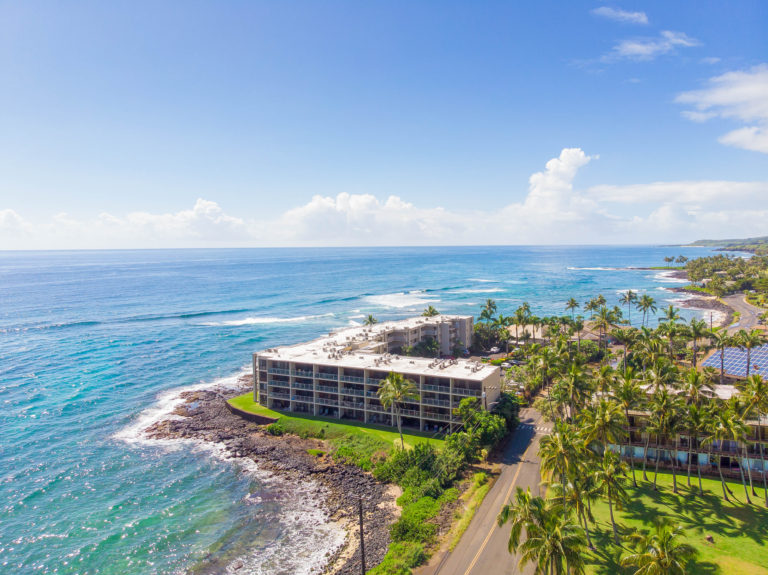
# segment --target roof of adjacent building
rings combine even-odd
[[[480,381],[499,371],[498,367],[463,359],[435,359],[405,356],[386,353],[386,334],[393,331],[412,329],[423,326],[436,326],[440,324],[460,320],[472,319],[472,316],[453,316],[440,315],[431,317],[415,317],[402,320],[378,323],[371,326],[359,326],[342,329],[311,341],[277,348],[271,348],[258,353],[259,357],[273,360],[362,369],[373,369],[387,372],[392,371],[407,374],[444,377]]]

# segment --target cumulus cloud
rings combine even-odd
[[[721,136],[719,140],[723,144],[757,152],[768,153],[768,64],[762,64],[745,71],[732,71],[709,79],[704,89],[680,93],[675,100],[679,103],[688,105],[692,108],[683,111],[684,116],[694,121],[703,122],[715,118],[731,120],[745,125]]]
[[[592,10],[592,14],[601,17],[615,21],[636,24],[648,24],[648,17],[644,12],[636,11],[638,12],[627,11],[622,9],[603,6]]]
[[[665,30],[655,37],[648,37],[628,39],[623,40],[614,46],[611,52],[602,57],[602,62],[608,62],[619,60],[650,61],[662,55],[670,53],[679,48],[699,46],[699,41],[685,34],[686,33]]]
[[[599,243],[667,243],[687,241],[703,236],[738,236],[763,234],[768,210],[754,207],[766,205],[768,182],[693,181],[665,182],[619,186],[602,185],[581,189],[577,186],[579,172],[599,157],[577,148],[566,148],[529,177],[527,191],[521,199],[489,209],[465,211],[434,207],[420,207],[398,196],[379,198],[372,195],[341,193],[334,196],[316,195],[304,204],[273,217],[240,217],[229,214],[214,201],[199,198],[191,208],[169,213],[132,212],[122,216],[106,213],[85,220],[62,212],[44,222],[31,223],[11,209],[0,209],[0,248],[107,248],[302,245],[433,245]]]

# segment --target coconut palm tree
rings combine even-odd
[[[735,415],[729,407],[725,407],[714,411],[706,437],[704,439],[704,443],[711,446],[718,441],[718,469],[725,501],[729,501],[726,484],[722,472],[722,452],[725,441],[738,437],[741,430],[740,426],[736,422]]]
[[[754,347],[759,347],[765,343],[765,334],[760,330],[754,329],[749,332],[745,330],[740,330],[736,336],[739,347],[746,349],[747,353],[746,370],[746,376],[749,377],[751,364],[751,352]]]
[[[762,441],[762,429],[761,418],[762,414],[768,411],[768,381],[764,380],[760,374],[752,374],[746,380],[743,388],[742,393],[747,404],[744,414],[745,418],[748,413],[754,413],[757,423],[758,442],[760,453],[761,469],[765,470],[764,448]],[[767,473],[762,472],[765,501],[766,506],[768,506],[768,487],[766,479]]]
[[[670,394],[666,388],[662,388],[654,394],[649,405],[652,412],[653,425],[657,441],[656,455],[654,477],[654,490],[657,490],[657,477],[661,450],[661,441],[672,436],[672,431],[676,427],[674,417],[679,412],[680,402],[676,397]]]
[[[695,318],[690,321],[688,328],[689,330],[689,336],[691,337],[693,344],[693,367],[697,368],[698,342],[702,339],[708,337],[709,333],[706,322]]]
[[[626,433],[625,428],[627,421],[620,405],[616,402],[602,396],[596,403],[584,411],[579,424],[582,430],[585,442],[599,455],[603,454],[611,444],[620,445],[623,438]]]
[[[580,407],[591,394],[591,389],[586,374],[580,365],[574,362],[570,364],[567,374],[558,381],[558,386],[569,404],[569,420],[574,421]]]
[[[724,355],[725,349],[733,345],[733,339],[724,328],[715,328],[710,331],[710,337],[715,348],[719,350],[721,367],[720,368],[720,381],[721,386],[724,382]]]
[[[379,322],[378,321],[372,314],[369,314],[364,321],[364,325],[369,326],[371,326]]]
[[[390,372],[385,379],[381,380],[378,395],[381,402],[385,409],[393,408],[397,423],[398,430],[401,440],[401,446],[404,450],[404,442],[402,430],[402,421],[401,412],[402,404],[408,400],[419,400],[418,390],[414,382],[403,377],[403,375],[395,372]]]
[[[619,301],[621,305],[626,305],[628,309],[628,319],[631,326],[631,306],[636,302],[638,298],[638,294],[630,289],[629,289],[620,296]]]
[[[703,492],[701,473],[701,467],[698,460],[698,450],[700,443],[700,438],[707,432],[712,416],[709,406],[701,406],[695,403],[692,403],[686,406],[685,419],[685,426],[689,433],[688,446],[687,479],[688,487],[692,486],[690,478],[692,461],[695,453],[697,461],[697,470],[700,496]]]
[[[624,410],[625,418],[629,426],[629,410],[634,408],[640,404],[645,395],[638,382],[635,377],[635,373],[634,368],[630,367],[624,373],[622,377],[617,378],[613,390],[613,397]],[[634,450],[631,444],[630,435],[628,432],[628,446],[630,450],[630,464],[632,472],[633,486],[637,488],[634,465]]]
[[[431,305],[427,305],[429,306],[423,311],[421,315],[424,317],[431,317],[436,316],[440,314],[440,312]]]
[[[497,521],[499,528],[506,523],[511,523],[511,530],[508,542],[508,549],[509,553],[516,553],[520,544],[520,537],[524,527],[533,523],[540,522],[545,513],[545,501],[540,497],[532,497],[529,487],[524,491],[521,487],[517,487],[513,499],[507,504],[503,506],[497,517]]]
[[[611,336],[623,346],[623,368],[625,372],[627,368],[627,357],[629,348],[633,347],[638,338],[638,330],[632,328],[624,329],[616,328],[611,331]]]
[[[527,539],[520,546],[520,568],[530,562],[535,564],[535,575],[564,575],[569,574],[578,575],[584,573],[584,562],[583,558],[586,544],[584,533],[580,526],[573,522],[569,514],[562,513],[557,507],[548,506],[539,520],[525,525]]]
[[[643,313],[642,326],[646,326],[646,318],[649,313],[655,313],[657,310],[656,302],[654,298],[647,294],[643,294],[638,300],[636,305],[637,309]]]
[[[561,421],[556,421],[552,433],[542,438],[540,442],[539,453],[541,460],[540,468],[543,479],[549,473],[558,474],[562,485],[566,484],[568,478],[574,476],[582,461],[583,450],[583,444],[577,434],[575,427]],[[563,508],[567,507],[563,498]]]
[[[627,466],[616,453],[610,450],[606,450],[597,468],[594,472],[594,476],[598,490],[607,498],[615,543],[619,544],[618,532],[613,512],[613,505],[615,501],[618,509],[627,496],[625,488],[627,470]]]
[[[575,321],[575,310],[580,308],[580,304],[575,298],[571,297],[567,302],[565,307],[566,311],[571,311],[571,319]]]
[[[695,548],[688,544],[680,541],[684,533],[681,525],[674,526],[669,518],[658,516],[654,519],[654,529],[648,534],[634,534],[631,538],[637,551],[622,558],[620,564],[625,567],[638,567],[633,575],[684,575],[688,573],[687,568],[688,562],[695,557],[697,552]]]

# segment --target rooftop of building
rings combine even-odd
[[[432,325],[458,320],[471,319],[471,316],[457,316],[439,315],[431,317],[415,317],[402,320],[378,323],[371,326],[359,326],[342,329],[311,341],[288,346],[268,349],[258,353],[260,357],[274,360],[359,369],[373,369],[387,372],[392,371],[408,374],[447,377],[458,379],[482,381],[500,368],[464,359],[438,359],[415,357],[385,353],[384,343],[388,332]]]

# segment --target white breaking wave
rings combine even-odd
[[[574,271],[622,271],[627,270],[627,268],[605,267],[574,267],[570,266],[566,269]]]
[[[471,289],[461,289],[455,290],[451,293],[462,294],[460,293],[467,294],[490,293],[497,293],[507,291],[501,288],[485,288]]]
[[[666,272],[665,270],[654,275],[653,278],[657,281],[664,283],[677,283],[686,284],[690,282],[686,279],[682,279],[673,277],[671,276],[676,272],[672,271]]]
[[[326,313],[328,314],[305,316],[301,316],[288,318],[268,317],[248,317],[240,319],[217,322],[207,322],[202,325],[208,326],[237,326],[254,325],[267,324],[292,323],[317,320],[328,317],[333,317],[334,313]]]
[[[366,300],[373,305],[384,307],[399,308],[404,308],[428,305],[441,301],[438,299],[427,295],[422,291],[411,291],[409,292],[400,292],[388,294],[370,296],[366,296]]]
[[[237,558],[226,567],[226,573],[250,573],[258,575],[271,575],[277,573],[304,575],[321,572],[329,559],[346,541],[346,532],[343,525],[332,521],[322,503],[326,489],[311,481],[293,479],[288,486],[284,479],[270,472],[259,468],[256,462],[248,458],[233,458],[223,443],[208,442],[191,438],[167,439],[151,439],[146,432],[147,428],[160,421],[184,418],[172,412],[185,401],[182,396],[185,392],[201,390],[230,391],[240,388],[239,379],[251,371],[245,367],[241,372],[209,382],[185,386],[160,393],[155,404],[141,412],[133,422],[112,436],[117,439],[133,445],[159,446],[169,450],[176,450],[190,445],[229,465],[233,465],[243,470],[263,484],[269,484],[271,488],[286,491],[279,498],[281,502],[279,522],[282,528],[281,538],[268,544],[266,548],[262,548]]]
[[[476,278],[468,278],[467,282],[468,281],[471,281],[481,283],[499,283],[499,280],[490,279]]]

